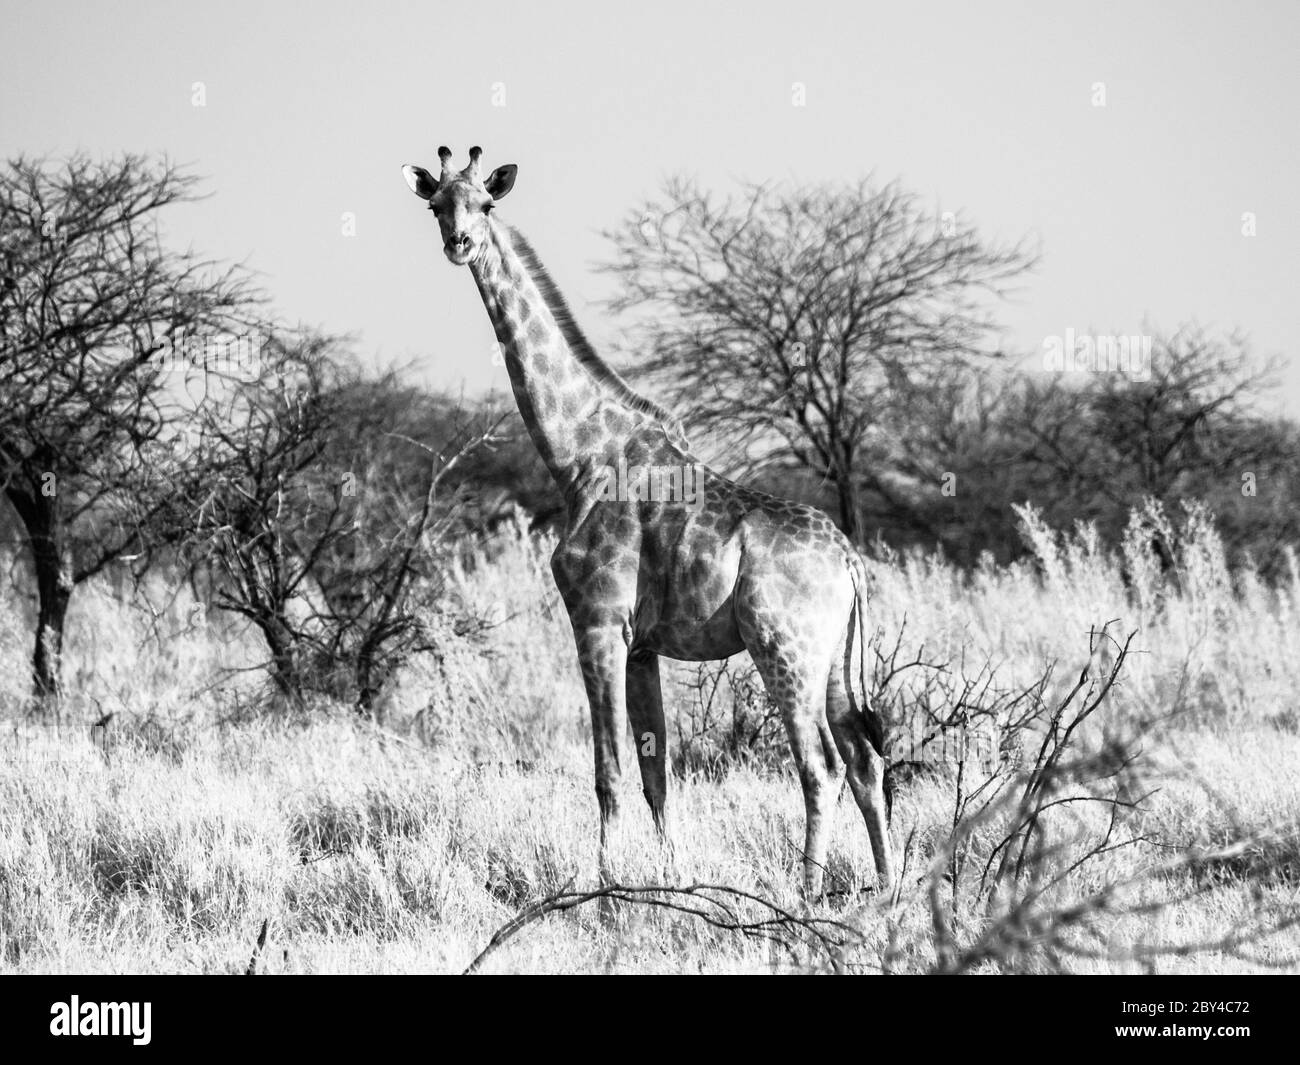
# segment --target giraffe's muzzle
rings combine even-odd
[[[463,265],[469,261],[472,256],[474,245],[468,234],[459,234],[452,237],[445,245],[445,252],[449,260],[455,265]]]

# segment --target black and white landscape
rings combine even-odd
[[[0,63],[0,968],[7,973],[1294,973],[1300,961],[1300,370],[1295,355],[1300,97],[1295,5],[760,4],[541,5],[6,4]]]

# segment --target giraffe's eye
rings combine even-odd
[[[495,203],[489,202],[483,206],[483,210],[484,214],[488,214],[496,207]]]

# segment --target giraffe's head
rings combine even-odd
[[[453,170],[450,163],[452,153],[444,146],[438,150],[442,173],[437,179],[422,167],[411,165],[403,166],[403,175],[412,191],[427,202],[438,222],[442,236],[445,254],[454,265],[463,265],[473,260],[486,244],[490,210],[513,188],[517,167],[512,164],[498,167],[485,180],[480,176],[479,163],[481,147],[470,148],[470,164],[458,173]]]

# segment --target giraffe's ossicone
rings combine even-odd
[[[551,566],[570,618],[592,714],[603,870],[607,838],[617,819],[621,740],[631,724],[645,795],[666,842],[667,742],[659,674],[659,656],[688,661],[714,660],[748,650],[783,720],[801,779],[806,806],[805,889],[811,899],[820,895],[831,819],[844,773],[866,821],[881,887],[889,890],[894,880],[885,801],[882,721],[869,704],[866,678],[865,569],[854,547],[823,512],[733,483],[694,457],[678,425],[666,410],[635,392],[591,348],[533,249],[517,231],[496,221],[493,209],[515,184],[516,166],[501,166],[483,179],[476,146],[465,169],[453,171],[449,149],[439,148],[440,177],[416,165],[402,168],[409,186],[434,211],[448,260],[470,268],[502,349],[517,404],[532,439],[565,498],[567,517]]]

